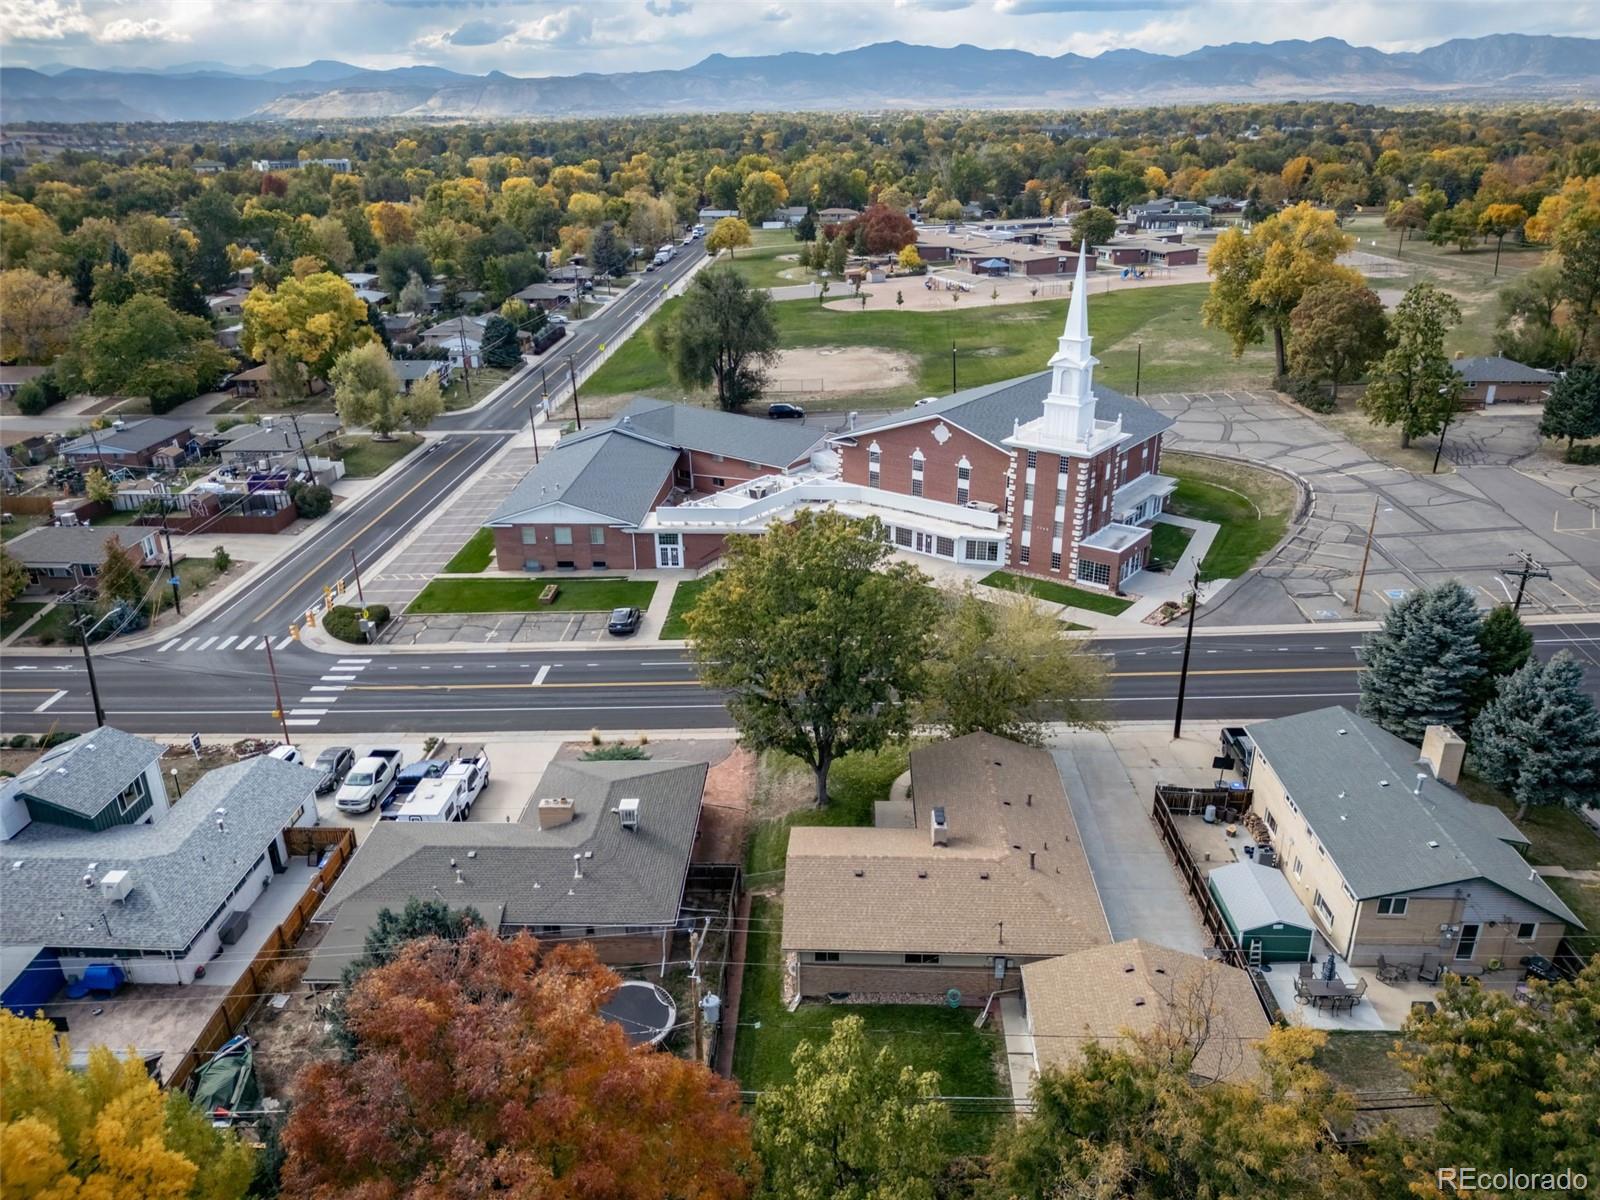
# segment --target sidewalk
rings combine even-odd
[[[1219,531],[1217,524],[1161,512],[1155,519],[1159,522],[1190,529],[1194,532],[1177,562],[1166,572],[1139,571],[1127,581],[1126,588],[1140,597],[1118,618],[1124,622],[1133,621],[1140,622],[1169,602],[1184,606],[1197,567],[1211,547]],[[1229,580],[1204,581],[1198,589],[1202,610],[1207,599],[1228,585]]]

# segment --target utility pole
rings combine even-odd
[[[1372,515],[1367,533],[1364,551],[1354,601],[1353,612],[1359,616],[1363,589],[1375,531],[1375,527],[1381,501],[1381,497],[1375,497]]]
[[[266,637],[265,644],[266,657],[269,673],[273,687],[276,707],[274,715],[279,719],[285,745],[291,744],[286,722],[286,716],[283,706],[279,684],[272,652],[272,637]]]
[[[106,725],[106,719],[99,693],[87,636],[88,631],[80,601],[73,600],[75,619],[74,624],[80,634],[80,639],[97,727]]]
[[[530,432],[532,436],[535,461],[535,466],[539,465],[539,452],[535,408],[536,408],[530,396],[529,412]]]
[[[470,380],[470,372],[464,334],[464,318],[458,316],[458,341],[462,363],[462,375],[468,401],[472,399]]]
[[[359,565],[355,549],[353,546],[350,550],[354,579],[358,595],[358,601],[364,611],[366,609],[359,571]]]
[[[1523,601],[1528,580],[1532,578],[1551,579],[1551,572],[1546,568],[1527,551],[1516,551],[1515,556],[1523,562],[1519,572],[1519,583],[1513,607],[1514,612],[1519,612]]]
[[[1136,387],[1135,391],[1137,399],[1140,395],[1142,376],[1142,341],[1136,344]]]
[[[163,500],[162,513],[162,531],[164,536],[168,556],[169,580],[172,590],[176,614],[181,617],[180,579],[175,569],[175,560],[168,522],[168,511]]]
[[[1185,643],[1182,659],[1173,733],[1174,741],[1181,737],[1181,732],[1195,616],[1195,612],[1198,606],[1198,592],[1200,581],[1200,570],[1197,562],[1193,579]]]
[[[953,395],[958,390],[957,377],[957,348],[954,342],[952,342],[951,351],[951,391]]]
[[[311,460],[298,425],[298,415],[291,412],[289,416],[304,463],[308,475],[315,483],[315,472],[312,466]]]
[[[91,426],[90,431],[90,437],[95,449],[98,465],[100,469],[104,472],[106,467],[103,451],[98,443],[97,430]]]
[[[573,354],[569,355],[566,361],[569,368],[569,376],[573,393],[573,400],[576,424],[578,430],[582,430],[581,413],[579,405],[578,382],[576,378]]]
[[[703,1014],[701,1006],[701,981],[698,957],[709,929],[710,917],[704,919],[704,924],[701,930],[691,935],[691,974],[694,1040],[694,1061],[698,1063],[704,1061],[704,1043]]]
[[[1436,474],[1438,470],[1445,438],[1454,410],[1446,414],[1444,422],[1439,433],[1438,442],[1431,472]]]

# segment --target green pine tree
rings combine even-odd
[[[1472,754],[1480,774],[1516,800],[1519,820],[1535,805],[1561,805],[1573,807],[1600,802],[1600,714],[1584,688],[1584,668],[1564,650],[1544,664],[1534,659],[1503,681],[1472,727]]]
[[[1366,638],[1359,712],[1397,736],[1420,745],[1427,725],[1443,725],[1461,730],[1467,723],[1471,694],[1484,674],[1483,652],[1477,639],[1481,620],[1472,596],[1461,584],[1453,581],[1414,592],[1389,611],[1382,629]]]
[[[1539,427],[1540,436],[1558,439],[1566,438],[1569,450],[1575,440],[1600,436],[1600,364],[1579,363],[1574,366],[1552,388],[1546,401]]]
[[[1493,698],[1500,679],[1515,672],[1527,662],[1532,653],[1533,637],[1510,604],[1502,604],[1489,613],[1480,626],[1477,640],[1483,656],[1484,675],[1480,679],[1472,697],[1470,712],[1473,717]]]

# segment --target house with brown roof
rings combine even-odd
[[[1022,965],[1107,944],[1111,935],[1061,776],[1050,753],[986,733],[977,733],[912,751],[910,800],[880,807],[876,828],[802,827],[792,828],[786,862],[782,947],[799,995],[916,996],[943,1003],[956,990],[961,1004],[982,1005],[993,991],[1018,988]]]
[[[1244,1081],[1260,1074],[1257,1047],[1271,1026],[1248,975],[1237,967],[1134,939],[1025,964],[1022,971],[1027,1028],[1032,1039],[1035,1069],[1070,1068],[1081,1061],[1086,1046],[1095,1041],[1109,1048],[1133,1036],[1171,1037],[1196,1049],[1190,1073],[1204,1080]]]

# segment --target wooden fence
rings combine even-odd
[[[354,832],[351,828],[295,827],[285,830],[285,845],[292,855],[326,856],[324,862],[291,912],[272,932],[165,1081],[170,1089],[182,1088],[210,1055],[235,1035],[261,993],[266,992],[267,970],[283,960],[283,951],[292,948],[356,848]]]
[[[1245,970],[1269,1021],[1276,1022],[1280,1015],[1276,1001],[1264,981],[1246,960],[1227,922],[1207,887],[1206,874],[1194,861],[1176,826],[1173,811],[1194,812],[1188,808],[1174,809],[1169,801],[1177,799],[1185,805],[1193,801],[1180,794],[1206,790],[1172,788],[1158,784],[1152,811],[1152,818],[1171,858],[1182,879],[1211,943],[1219,952],[1222,961]],[[1226,795],[1243,795],[1248,805],[1249,793],[1222,792]],[[1204,811],[1204,804],[1200,804],[1198,811]]]
[[[1225,813],[1229,821],[1239,820],[1251,807],[1253,792],[1249,789],[1236,790],[1225,788],[1192,788],[1158,785],[1156,790],[1157,804],[1163,804],[1171,814],[1192,816],[1203,814],[1207,806],[1215,806],[1220,817]]]

